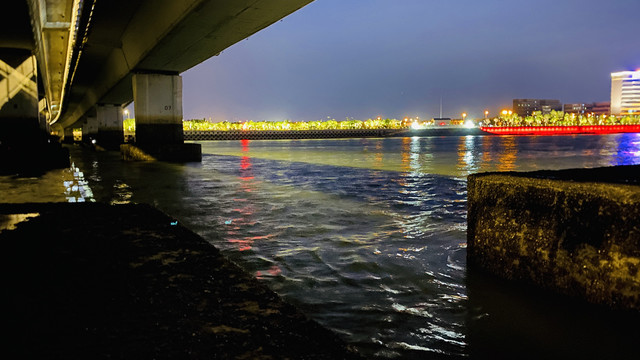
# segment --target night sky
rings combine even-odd
[[[182,74],[184,119],[205,118],[215,121],[268,120],[310,120],[383,117],[394,118],[412,117],[429,118],[439,116],[441,97],[444,117],[458,117],[465,111],[472,117],[482,117],[486,108],[494,114],[503,108],[511,108],[512,98],[534,98],[557,99],[564,103],[610,101],[610,72],[640,69],[640,0],[484,0],[317,0],[304,8]]]

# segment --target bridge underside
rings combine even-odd
[[[90,138],[107,139],[117,144],[123,136],[111,130],[122,126],[122,111],[113,110],[134,101],[136,105],[136,116],[141,118],[142,139],[182,143],[182,134],[171,135],[182,122],[181,73],[304,6],[313,0],[291,0],[275,2],[271,0],[81,0],[42,1],[38,0],[7,0],[4,4],[5,15],[0,25],[0,129],[8,129],[1,141],[6,145],[10,140],[8,135],[26,127],[47,133],[53,128],[60,134],[71,134],[67,129],[87,126],[98,130]],[[135,91],[136,86],[140,89],[144,82],[144,91]],[[174,130],[161,134],[167,127]]]
[[[291,0],[275,2],[271,0],[194,0],[186,1],[164,0],[131,1],[124,0],[96,1],[89,31],[68,97],[68,104],[59,121],[63,128],[77,122],[95,103],[126,104],[133,101],[133,75],[139,73],[178,75],[273,23],[312,1],[310,0]]]

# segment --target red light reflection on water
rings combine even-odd
[[[270,267],[270,268],[263,272],[263,271],[258,270],[255,274],[257,279],[263,279],[265,275],[266,276],[275,276],[273,277],[280,275],[282,272],[281,268],[277,265],[274,265]]]
[[[251,247],[252,243],[250,240],[244,239],[228,239],[228,242],[235,244],[238,246],[238,251],[244,251],[251,250],[252,246]]]
[[[248,152],[249,150],[249,146],[250,140],[247,139],[243,139],[241,140],[242,152]]]
[[[236,250],[242,252],[252,250],[256,241],[267,241],[274,237],[274,234],[251,236],[251,230],[258,222],[255,220],[256,210],[255,204],[252,197],[257,183],[252,170],[252,161],[250,155],[248,157],[250,140],[241,140],[241,150],[244,156],[240,156],[239,171],[238,179],[240,180],[234,202],[237,206],[232,209],[233,214],[238,217],[225,221],[226,229],[227,241],[232,244]],[[283,272],[278,265],[274,265],[269,268],[255,273],[256,278],[261,279],[265,276],[269,276],[274,277],[279,275]]]
[[[246,170],[250,168],[251,166],[251,162],[249,157],[244,156],[242,157],[241,158],[241,162],[240,166],[242,170]],[[252,176],[251,178],[253,178]]]
[[[262,238],[262,236],[254,236],[238,237],[241,229],[253,226],[257,223],[253,218],[255,211],[255,206],[248,194],[254,193],[255,177],[253,176],[252,169],[251,157],[247,156],[241,156],[239,165],[240,173],[239,177],[240,183],[238,195],[234,200],[238,206],[232,210],[238,217],[227,221],[227,228],[228,242],[234,244],[238,251],[247,251],[252,249],[255,240]],[[249,153],[249,148],[250,140],[245,139],[241,141],[241,151],[244,153]]]

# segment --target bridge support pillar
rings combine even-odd
[[[41,173],[51,169],[69,166],[69,159],[68,150],[61,148],[58,137],[50,136],[45,119],[39,116],[39,109],[36,60],[29,50],[20,49],[2,48],[0,52],[0,174],[28,174]]]
[[[123,108],[118,105],[112,105],[97,105],[96,108],[98,128],[97,135],[97,144],[106,149],[113,150],[118,150],[120,146],[124,141],[123,118]]]
[[[182,114],[182,78],[178,75],[140,73],[133,75],[134,106],[136,126],[136,146],[150,157],[158,160],[182,162],[195,161],[201,161],[201,148],[199,144],[185,144],[183,135]],[[131,159],[132,154],[137,152],[128,150],[131,145],[122,145],[121,150],[125,159]]]
[[[98,124],[98,120],[96,116],[87,116],[83,125],[82,130],[82,142],[87,144],[91,144],[95,140],[97,143],[98,128],[99,128]]]
[[[74,136],[73,133],[73,127],[70,127],[63,129],[63,138],[62,142],[66,144],[71,144],[75,142]]]

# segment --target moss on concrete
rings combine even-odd
[[[640,309],[640,188],[636,183],[640,168],[634,166],[623,169],[619,167],[576,171],[517,173],[493,173],[470,175],[468,181],[468,261],[506,279],[532,283],[541,287],[569,295],[581,297],[592,303],[605,304],[615,308]],[[617,181],[599,182],[592,179],[604,179],[609,173],[618,173]]]

